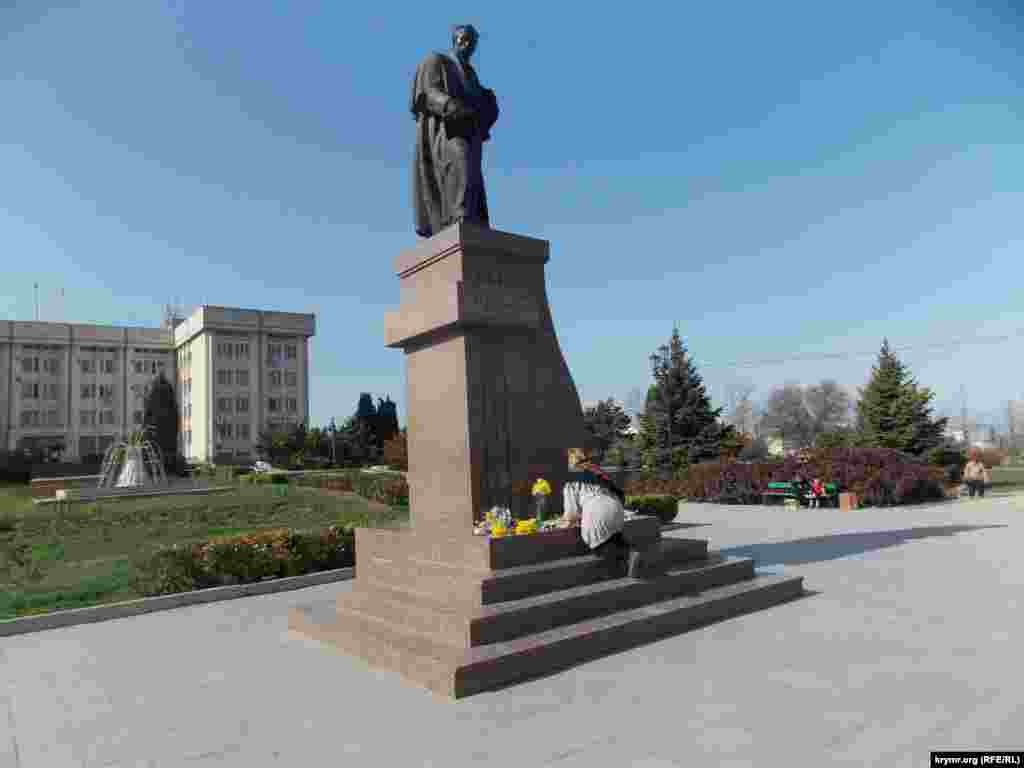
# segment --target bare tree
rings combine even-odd
[[[815,385],[805,387],[791,382],[773,390],[766,403],[762,426],[778,432],[786,443],[798,447],[807,447],[813,444],[819,435],[849,425],[851,419],[852,399],[848,391],[834,380],[826,379]]]
[[[847,391],[834,380],[826,379],[815,385],[807,387],[804,392],[805,402],[811,415],[813,436],[815,438],[820,434],[848,424],[850,420],[852,401]]]
[[[1006,406],[1007,423],[1008,433],[1008,446],[1011,451],[1017,450],[1017,429],[1019,421],[1020,409],[1021,404],[1013,400],[1008,400]]]
[[[763,427],[778,432],[785,443],[798,447],[806,447],[812,444],[814,435],[812,415],[806,404],[803,387],[797,383],[790,382],[771,390],[765,406],[765,413],[762,421]]]
[[[754,405],[751,397],[756,388],[752,384],[746,383],[733,386],[727,392],[726,411],[727,415],[725,421],[735,427],[738,431],[752,435],[754,431]]]

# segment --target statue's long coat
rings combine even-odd
[[[490,137],[489,131],[498,118],[497,102],[493,91],[481,88],[477,90],[467,83],[462,67],[450,55],[434,52],[427,56],[418,67],[412,89],[410,110],[417,122],[415,150],[412,171],[413,206],[415,215],[415,229],[420,236],[429,237],[453,223],[451,184],[446,191],[443,175],[445,151],[450,136],[460,136],[478,145]],[[477,110],[479,121],[475,131],[470,127],[447,123],[442,117],[446,103],[451,98],[458,99]],[[467,217],[485,225],[489,223],[486,198],[480,169],[476,168],[469,182],[480,184],[477,193],[478,209],[475,213],[467,212]],[[475,157],[478,164],[480,155],[477,150]]]

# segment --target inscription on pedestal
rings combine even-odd
[[[525,327],[539,330],[541,323],[541,314],[538,301],[532,294],[506,286],[499,282],[484,283],[480,282],[459,282],[459,318],[461,322],[476,324]]]

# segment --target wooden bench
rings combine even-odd
[[[762,495],[763,502],[767,505],[775,498],[784,500],[790,498],[795,499],[802,503],[810,501],[813,497],[809,492],[809,485],[804,485],[808,492],[801,493],[795,482],[789,482],[778,481],[769,483],[767,489]],[[825,495],[818,498],[823,504],[837,506],[839,496],[838,487],[833,483],[824,484]]]
[[[763,502],[767,505],[773,500],[778,499],[784,500],[788,498],[800,499],[800,495],[796,487],[796,484],[791,482],[779,482],[769,482],[767,490],[762,495]]]

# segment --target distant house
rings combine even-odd
[[[954,429],[947,427],[944,433],[944,437],[957,443],[962,443],[965,438],[965,431],[961,429]]]
[[[767,446],[769,455],[777,457],[786,457],[798,454],[802,447],[793,441],[784,439],[781,435],[769,433],[763,436]]]
[[[974,426],[969,432],[961,428],[955,428],[947,427],[944,433],[944,437],[956,444],[962,444],[969,440],[971,447],[985,450],[998,447],[997,443],[980,436],[984,435],[987,436],[991,434],[994,429],[989,425],[985,425],[980,424]]]

